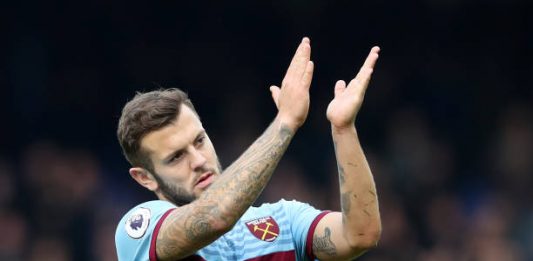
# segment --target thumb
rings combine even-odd
[[[280,107],[278,105],[278,100],[280,92],[280,88],[274,85],[272,85],[271,87],[270,85],[270,90],[272,97],[273,100],[276,105],[276,107]]]
[[[342,93],[343,93],[346,88],[346,83],[342,80],[338,80],[335,85],[334,90],[335,97],[336,97]]]

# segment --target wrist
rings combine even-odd
[[[356,134],[356,131],[355,124],[350,124],[346,126],[336,126],[332,124],[331,123],[331,128],[332,134],[336,135],[351,134]]]
[[[278,114],[275,119],[275,120],[280,128],[284,128],[289,129],[292,133],[296,133],[296,132],[299,128],[302,125],[297,122],[293,120],[288,119],[287,117],[283,117],[282,115]]]

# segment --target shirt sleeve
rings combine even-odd
[[[329,211],[322,211],[318,210],[306,203],[295,201],[291,201],[281,200],[281,202],[284,206],[286,213],[288,213],[289,219],[291,223],[291,231],[295,245],[297,257],[297,260],[314,260],[314,256],[312,252],[312,237],[317,224]]]
[[[115,235],[115,239],[117,251],[118,260],[155,260],[155,240],[160,226],[165,217],[176,207],[169,202],[157,200],[144,203],[137,206],[132,209],[122,218],[117,227]]]

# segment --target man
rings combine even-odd
[[[320,212],[307,204],[285,200],[256,207],[250,207],[266,185],[279,161],[298,129],[306,121],[309,105],[309,92],[314,66],[310,58],[311,49],[309,38],[304,38],[297,49],[280,87],[272,86],[270,90],[278,112],[274,120],[261,136],[232,165],[222,171],[212,144],[191,102],[183,92],[177,89],[161,90],[137,95],[125,105],[119,123],[118,138],[126,157],[133,167],[129,171],[131,177],[144,187],[154,192],[159,200],[142,203],[129,211],[118,224],[115,238],[119,260],[303,260],[343,260],[355,258],[378,243],[381,227],[375,186],[371,172],[359,143],[354,123],[379,52],[378,46],[373,48],[357,76],[346,86],[345,81],[338,81],[334,89],[335,97],[328,106],[327,117],[331,124],[339,173],[342,212]]]

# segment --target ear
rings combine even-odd
[[[151,191],[154,191],[158,189],[158,183],[150,172],[143,168],[138,167],[134,167],[129,169],[129,172],[132,178],[136,181],[141,185]]]

